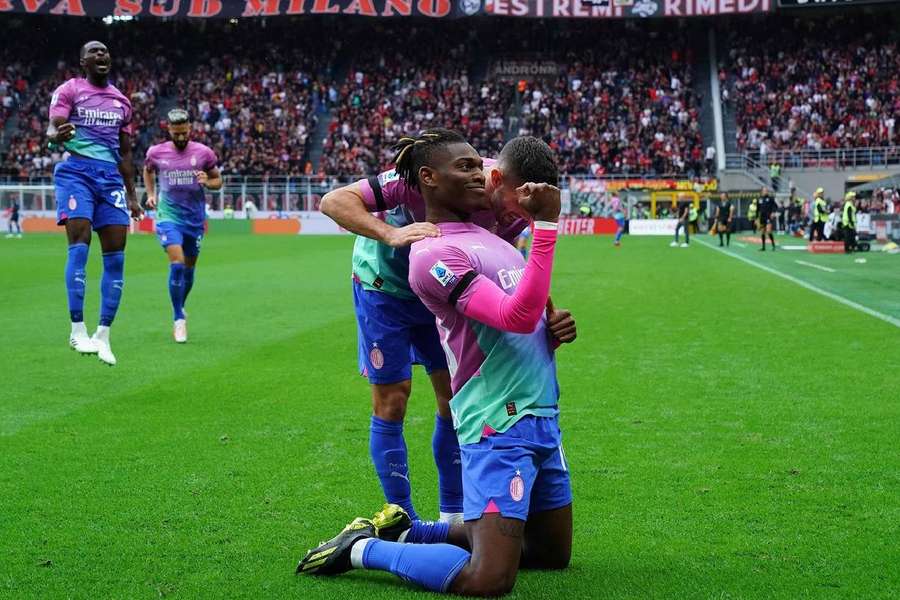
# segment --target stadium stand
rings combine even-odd
[[[574,175],[711,176],[717,165],[709,157],[712,116],[704,117],[709,75],[704,68],[708,25],[701,21],[652,23],[516,20],[514,27],[484,31],[479,23],[382,21],[318,18],[163,23],[149,22],[104,25],[96,20],[69,21],[28,17],[25,26],[11,27],[0,55],[0,178],[47,178],[60,157],[49,150],[43,140],[50,94],[62,81],[78,72],[73,40],[101,39],[109,43],[115,62],[113,81],[134,101],[138,155],[165,136],[161,126],[168,108],[184,104],[194,117],[195,138],[216,149],[225,175],[276,176],[313,174],[344,178],[377,171],[390,164],[392,145],[402,134],[430,126],[459,128],[482,154],[494,155],[510,135],[541,135],[558,153],[563,171]],[[743,27],[740,19],[716,22],[723,96],[736,123],[737,151],[766,155],[768,151],[889,146],[897,143],[896,119],[900,106],[900,56],[890,20],[855,13],[818,19],[765,18],[766,27]],[[553,75],[520,81],[495,79],[490,68],[499,60],[548,61],[558,66]],[[26,57],[22,51],[31,30],[41,30],[50,41]],[[365,46],[342,43],[365,35]]]
[[[891,22],[876,15],[844,15],[824,19],[792,19],[774,20],[765,28],[742,28],[736,23],[728,30],[725,43],[728,48],[726,67],[730,96],[736,107],[738,148],[766,155],[769,150],[845,148],[894,145],[898,139],[896,121],[900,105],[900,57]]]

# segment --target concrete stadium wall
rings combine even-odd
[[[802,196],[811,195],[819,186],[824,189],[827,197],[837,200],[843,197],[846,180],[853,176],[887,177],[892,174],[895,170],[877,169],[847,169],[843,170],[827,169],[784,169],[782,175],[782,190],[787,192],[787,181],[792,178]],[[719,174],[721,190],[740,190],[755,189],[760,186],[754,179],[739,171],[724,171]]]

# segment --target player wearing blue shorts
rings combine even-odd
[[[488,204],[481,159],[472,147],[449,135],[414,146],[397,160],[397,172],[425,196],[428,220],[439,228],[441,237],[430,237],[412,244],[409,275],[411,287],[436,317],[452,374],[452,414],[461,449],[463,477],[465,525],[411,521],[399,507],[388,506],[372,520],[356,519],[334,538],[311,551],[299,562],[298,573],[335,574],[354,568],[385,570],[433,591],[476,596],[498,596],[512,590],[519,566],[549,569],[565,568],[570,561],[572,538],[572,498],[568,467],[561,443],[554,343],[544,313],[548,300],[560,202],[556,162],[550,147],[533,137],[512,140],[528,150],[532,170],[541,175],[538,183],[526,183],[517,189],[519,207],[534,219],[533,246],[527,263],[514,248],[470,221],[470,216]]]
[[[440,233],[438,228],[425,220],[425,203],[419,191],[400,180],[394,169],[330,192],[323,199],[320,209],[344,228],[357,234],[353,255],[353,294],[359,334],[358,354],[360,372],[367,376],[371,385],[374,412],[370,424],[370,455],[388,502],[401,505],[415,519],[417,515],[413,507],[403,423],[411,390],[412,364],[422,364],[429,375],[438,401],[432,445],[439,481],[440,517],[446,520],[461,519],[463,496],[458,442],[454,433],[449,406],[451,394],[450,377],[441,338],[433,316],[410,289],[408,280],[409,244]],[[499,161],[486,160],[483,168],[492,205],[474,215],[472,220],[511,242],[526,225],[526,220],[505,209],[503,202],[509,191],[530,177],[528,156],[520,156],[511,149],[500,155]],[[552,329],[565,328],[571,316],[565,310],[551,315]],[[432,129],[424,131],[418,144],[443,134],[448,130]]]
[[[54,168],[54,183],[59,225],[65,225],[68,241],[68,253],[65,276],[71,324],[70,346],[82,354],[96,353],[101,361],[109,365],[117,364],[109,343],[109,331],[118,310],[124,285],[124,252],[130,218],[141,219],[141,210],[135,194],[131,141],[132,108],[130,102],[109,80],[111,61],[107,46],[92,40],[80,49],[80,63],[86,77],[70,79],[54,91],[50,106],[47,136],[51,145],[63,147],[69,157]],[[92,228],[98,234],[103,255],[103,273],[101,281],[101,304],[99,325],[94,335],[89,338],[84,321],[83,309],[86,286],[86,268]]]
[[[173,311],[173,336],[176,343],[186,343],[188,334],[184,305],[194,282],[194,275],[204,231],[206,216],[206,204],[205,189],[216,190],[221,188],[223,181],[217,166],[218,160],[213,150],[202,144],[190,140],[191,125],[187,110],[175,109],[167,113],[170,141],[152,146],[147,152],[143,172],[143,177],[148,196],[147,207],[157,209],[156,220],[157,236],[170,261],[168,284]],[[159,194],[157,198],[156,174],[159,178]]]

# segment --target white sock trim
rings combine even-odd
[[[398,543],[405,543],[406,539],[408,535],[411,530],[411,528],[407,528],[409,529],[404,530],[399,536],[397,540]]]
[[[363,558],[365,550],[368,544],[373,541],[374,538],[366,538],[356,542],[351,549],[351,554],[350,558],[352,567],[358,569],[364,569]]]
[[[461,524],[464,522],[464,514],[460,512],[443,512],[443,511],[439,513],[439,521],[454,524],[458,523]]]
[[[545,230],[558,231],[558,223],[549,221],[534,221],[534,225],[535,229],[540,230]]]

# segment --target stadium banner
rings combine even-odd
[[[693,181],[685,179],[645,179],[641,178],[625,179],[586,178],[582,176],[572,176],[569,180],[569,188],[574,193],[586,193],[601,194],[605,192],[613,193],[624,190],[665,191],[675,191],[703,193],[715,192],[718,188],[718,181],[714,179],[703,181]]]
[[[819,8],[829,6],[851,6],[856,5],[879,4],[896,3],[900,0],[778,0],[778,4],[779,8]]]
[[[615,234],[617,230],[617,225],[614,219],[608,218],[569,218],[563,217],[559,219],[558,228],[559,235],[594,235]]]
[[[20,13],[100,17],[227,18],[341,14],[383,18],[402,17],[456,18],[483,15],[502,17],[563,18],[593,18],[598,19],[729,15],[770,12],[774,0],[0,0],[0,13]]]
[[[628,229],[629,235],[640,236],[673,236],[677,227],[678,219],[633,219],[628,222],[629,227]]]
[[[772,11],[772,0],[485,0],[484,12],[496,16],[532,17],[537,18],[589,18],[600,19],[705,16],[763,13]]]
[[[558,62],[546,60],[539,61],[517,60],[498,60],[492,64],[490,71],[492,80],[516,82],[522,80],[556,80],[562,71]]]

